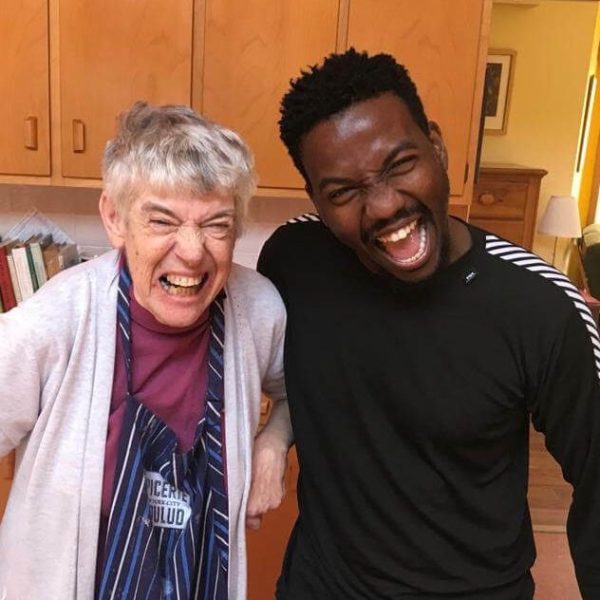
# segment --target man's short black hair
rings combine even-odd
[[[428,120],[416,88],[405,67],[398,63],[391,55],[382,53],[370,56],[365,52],[358,52],[353,47],[341,54],[330,54],[321,65],[312,66],[298,78],[291,82],[291,87],[281,101],[280,136],[298,170],[307,179],[301,160],[300,145],[303,136],[319,123],[345,110],[355,103],[377,97],[386,92],[393,93],[404,101],[416,123],[425,133],[429,134]]]

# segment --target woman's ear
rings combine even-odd
[[[434,147],[436,154],[440,160],[445,170],[447,170],[448,166],[448,159],[447,152],[442,136],[441,130],[438,124],[433,121],[429,121],[429,136],[430,140]]]
[[[103,191],[99,201],[99,210],[105,230],[112,246],[119,249],[124,247],[126,234],[126,225],[125,220],[121,214],[112,198]]]

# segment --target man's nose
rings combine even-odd
[[[178,231],[177,240],[177,253],[182,260],[192,264],[201,260],[204,254],[205,235],[201,229],[197,227],[187,226],[181,226]]]
[[[383,220],[391,218],[401,209],[405,206],[405,202],[403,194],[384,182],[373,185],[365,192],[364,207],[364,212],[367,217],[373,220]]]

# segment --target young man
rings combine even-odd
[[[281,135],[319,214],[301,217],[280,228],[265,245],[258,266],[278,287],[288,310],[285,363],[287,389],[301,470],[298,489],[300,514],[290,540],[276,596],[280,600],[434,599],[507,600],[532,599],[534,586],[530,573],[535,551],[527,498],[529,418],[546,436],[547,445],[575,490],[568,523],[569,541],[583,598],[600,598],[600,345],[595,324],[579,293],[567,278],[530,252],[448,216],[447,157],[439,128],[426,117],[418,94],[405,69],[389,55],[370,56],[352,51],[330,57],[295,81],[282,101]]]

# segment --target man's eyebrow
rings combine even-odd
[[[383,161],[381,170],[385,171],[400,153],[407,150],[414,150],[418,147],[413,141],[405,141],[399,143],[391,150]],[[319,183],[318,188],[320,192],[326,187],[333,184],[340,185],[353,185],[356,183],[353,179],[336,177],[324,177]]]
[[[328,177],[324,177],[319,183],[318,188],[320,192],[326,187],[333,184],[344,185],[351,185],[355,183],[354,180],[348,178]]]

